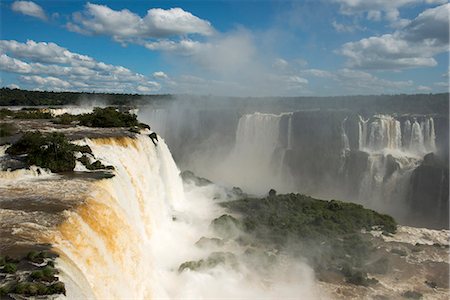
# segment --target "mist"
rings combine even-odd
[[[448,161],[448,118],[438,113],[412,114],[399,107],[388,110],[382,108],[383,96],[374,99],[353,97],[346,105],[354,104],[354,108],[335,109],[335,101],[300,100],[276,98],[244,99],[246,98],[178,96],[166,105],[140,105],[138,114],[140,119],[150,124],[154,130],[165,137],[177,163],[182,170],[192,170],[198,175],[225,186],[238,186],[248,193],[261,196],[272,188],[282,193],[297,192],[323,199],[336,199],[355,202],[392,215],[402,223],[435,227],[446,226],[446,216],[431,212],[419,216],[412,200],[422,193],[412,186],[419,176],[416,170],[420,166],[425,155],[434,152],[438,161]],[[431,201],[437,207],[446,201],[438,196],[429,195]],[[365,103],[381,103],[370,111],[358,108]],[[445,186],[435,186],[439,190],[445,191]],[[415,136],[411,138],[411,125]],[[440,221],[432,221],[437,217]]]
[[[244,246],[236,242],[236,238],[246,235],[235,228],[231,233],[217,232],[211,225],[212,220],[226,213],[225,209],[219,206],[220,202],[233,200],[226,188],[213,184],[198,186],[193,182],[188,181],[183,184],[186,198],[183,205],[177,208],[173,216],[173,222],[169,222],[155,230],[152,238],[150,250],[154,259],[156,272],[155,277],[155,298],[186,299],[192,298],[209,299],[227,298],[232,299],[298,299],[299,297],[309,299],[329,299],[328,295],[322,291],[317,284],[313,270],[304,262],[288,254],[272,253],[249,246]],[[208,258],[218,254],[226,257],[217,264],[207,265],[194,270],[187,268],[181,270],[180,266],[184,263]],[[217,240],[207,240],[213,238]]]

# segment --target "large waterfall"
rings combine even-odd
[[[90,287],[87,291],[98,299],[137,299],[150,298],[156,288],[154,285],[157,281],[151,244],[152,237],[172,216],[184,201],[184,193],[178,170],[163,139],[156,148],[147,136],[141,135],[135,139],[126,137],[90,139],[84,140],[92,149],[95,156],[115,167],[115,178],[93,182],[92,191],[82,205],[75,210],[67,213],[67,219],[46,238],[60,254],[65,277],[68,277],[68,296],[77,295],[77,291],[86,289],[75,286],[81,282],[78,278],[84,278]],[[70,282],[77,283],[71,287]],[[77,266],[76,270],[69,266]]]
[[[24,174],[15,172],[9,176],[20,190],[36,191],[37,202],[48,197],[61,197],[61,203],[71,200],[76,202],[72,209],[61,210],[62,218],[49,214],[48,219],[62,220],[55,223],[30,214],[30,220],[23,223],[17,215],[13,217],[22,229],[15,229],[17,235],[33,229],[33,239],[40,243],[50,243],[54,251],[60,255],[56,262],[61,280],[66,284],[67,299],[208,299],[222,297],[228,298],[251,299],[259,298],[274,299],[300,294],[310,299],[324,298],[327,293],[317,289],[313,270],[301,261],[289,262],[287,258],[280,257],[280,263],[268,272],[264,269],[259,270],[257,261],[249,262],[244,247],[231,240],[219,248],[215,246],[199,247],[197,242],[203,237],[214,237],[216,233],[210,226],[211,220],[222,215],[226,211],[215,202],[229,199],[226,189],[213,184],[199,187],[192,183],[182,183],[178,169],[163,139],[155,146],[147,135],[138,135],[134,137],[116,137],[84,139],[75,142],[89,145],[96,157],[106,164],[114,166],[114,177],[105,179],[71,178],[66,180],[57,175],[39,172],[34,168]],[[205,258],[217,251],[225,251],[236,254],[238,266],[223,264],[204,270],[179,272],[178,268],[183,262]],[[17,181],[18,175],[23,181]],[[43,181],[48,176],[48,183]]]

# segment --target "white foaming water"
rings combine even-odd
[[[83,106],[63,106],[65,107],[57,108],[49,108],[48,110],[53,116],[57,116],[62,115],[66,113],[74,115],[78,115],[82,114],[91,113],[93,110],[94,106],[87,107]]]

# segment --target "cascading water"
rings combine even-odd
[[[67,212],[67,219],[54,231],[49,234],[46,238],[61,255],[64,277],[72,278],[66,282],[80,283],[79,277],[84,277],[90,288],[90,292],[98,299],[112,298],[119,299],[142,299],[151,297],[156,274],[152,273],[153,260],[149,249],[153,232],[166,223],[184,200],[184,193],[178,170],[163,139],[156,148],[148,137],[142,135],[135,138],[112,138],[88,139],[84,142],[91,147],[95,156],[105,162],[115,167],[115,177],[107,180],[95,181],[90,195],[75,211]],[[68,296],[76,295],[79,287],[68,284]],[[77,265],[79,274],[70,267]]]
[[[426,118],[419,122],[416,118],[406,119],[403,123],[403,127],[399,120],[392,116],[386,115],[376,115],[368,120],[364,120],[361,116],[359,119],[359,150],[370,152],[395,151],[399,151],[407,153],[419,156],[431,152],[436,151],[435,138],[434,121],[432,117]]]
[[[273,114],[266,114],[256,113],[244,115],[240,118],[236,133],[235,145],[228,157],[222,165],[222,169],[227,171],[223,173],[229,175],[226,181],[234,185],[238,185],[250,192],[258,194],[264,193],[269,188],[273,188],[281,190],[286,190],[288,185],[283,164],[286,151],[292,149],[292,113],[286,113],[277,115]],[[283,117],[287,117],[287,125],[284,131],[281,127],[281,121]]]
[[[359,190],[359,199],[366,203],[371,202],[372,207],[380,208],[388,202],[392,204],[396,201],[403,204],[408,191],[409,180],[413,170],[418,166],[422,158],[426,153],[436,151],[434,125],[434,121],[432,117],[423,118],[420,122],[414,117],[403,118],[403,126],[400,120],[393,116],[385,115],[376,115],[365,121],[360,115],[358,123],[358,144],[359,150],[368,153],[368,161],[366,171],[363,176]]]

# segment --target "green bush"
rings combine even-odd
[[[7,149],[5,153],[12,155],[18,155],[27,154],[26,159],[26,163],[29,165],[36,165],[41,167],[50,169],[53,172],[59,172],[72,171],[75,166],[75,158],[73,154],[73,146],[62,133],[52,133],[48,135],[44,135],[39,132],[26,132],[21,138],[21,139]]]
[[[16,133],[17,131],[17,129],[13,124],[9,123],[1,123],[0,126],[0,137],[3,137],[10,136]]]
[[[136,115],[125,112],[118,112],[115,108],[111,107],[105,108],[94,108],[94,112],[87,114],[79,115],[78,118],[80,122],[80,125],[91,127],[132,127],[137,126],[140,124],[137,119]]]
[[[12,274],[16,272],[17,270],[17,265],[13,263],[6,263],[3,268],[3,272],[9,273]]]
[[[64,113],[64,114],[57,116],[53,121],[53,123],[58,124],[66,125],[70,125],[78,122],[78,116],[69,114],[68,113]]]
[[[53,117],[51,113],[42,111],[41,110],[31,109],[33,110],[26,109],[22,109],[22,110],[15,112],[13,116],[16,119],[52,119]]]

